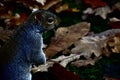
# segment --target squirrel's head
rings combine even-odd
[[[44,30],[48,30],[52,29],[60,23],[60,19],[54,14],[53,13],[46,10],[38,10],[34,12],[29,16],[29,17],[27,22],[31,23],[35,23],[35,25],[39,26],[40,29],[44,31]]]

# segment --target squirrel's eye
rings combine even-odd
[[[47,21],[48,24],[53,24],[54,22],[54,18],[53,17],[49,17]]]

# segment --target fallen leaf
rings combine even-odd
[[[68,70],[57,63],[56,62],[53,66],[53,67],[50,68],[51,75],[52,73],[55,79],[56,80],[80,80],[80,79],[79,75],[72,73],[74,72],[68,71]]]
[[[101,51],[107,49],[108,50],[109,50],[107,47],[107,42],[112,38],[110,37],[114,37],[116,34],[120,34],[120,29],[112,29],[110,30],[109,30],[102,32],[98,34],[93,35],[92,37],[92,35],[88,36],[90,35],[82,37],[79,41],[77,41],[74,43],[75,47],[71,49],[71,52],[74,54],[79,54],[83,56],[87,59],[89,59],[93,53],[95,56],[96,57],[98,57],[102,55],[103,53],[103,51]],[[119,39],[117,39],[115,44],[118,45],[119,41]],[[119,50],[119,48],[120,47],[116,46],[117,48],[115,49]],[[106,53],[103,55],[107,55],[110,53]],[[102,48],[106,48],[104,49]],[[109,51],[107,51],[105,51],[107,52]]]
[[[85,14],[93,14],[94,12],[92,8],[88,8],[82,12]]]
[[[16,15],[11,17],[9,22],[11,26],[18,26],[26,20],[28,16],[24,13],[20,14],[16,14]]]
[[[59,58],[53,59],[49,59],[46,63],[45,65],[40,65],[36,67],[35,65],[32,69],[32,72],[35,73],[41,71],[39,72],[49,71],[47,70],[51,67],[53,67],[54,63],[58,63],[59,64],[63,67],[66,67],[68,63],[80,58],[80,55],[74,54],[72,54],[68,56],[64,56],[64,55],[57,57]]]
[[[79,12],[81,11],[77,8],[72,8],[72,12]]]
[[[51,42],[45,50],[45,55],[46,53],[47,58],[50,58],[54,56],[59,52],[68,48],[69,47],[76,41],[80,38],[84,36],[89,32],[90,28],[90,23],[86,22],[82,22],[71,26],[67,28],[58,28],[58,29],[55,33],[55,37],[52,38]]]
[[[89,59],[93,53],[96,57],[98,57],[102,54],[101,47],[105,45],[106,45],[105,42],[104,38],[100,38],[96,36],[97,37],[93,37],[88,36],[84,37],[81,37],[83,38],[73,44],[76,46],[72,49],[71,50],[72,53],[77,54],[81,54],[81,56],[83,56],[87,59]]]
[[[112,12],[112,11],[109,6],[105,6],[103,7],[99,7],[95,9],[89,8],[88,8],[82,12],[85,14],[95,14],[95,16],[99,16],[103,18],[104,19],[108,18],[107,17],[107,14]]]
[[[107,6],[103,6],[105,7],[100,7],[94,10],[96,17],[98,15],[102,17],[104,19],[108,18],[107,17],[107,14],[112,12],[110,8]]]
[[[119,19],[115,17],[111,18],[110,17],[110,22],[115,22],[120,21],[120,19]]]
[[[107,43],[109,47],[113,53],[120,53],[120,33],[118,34],[117,34],[113,37],[109,39]]]
[[[46,0],[35,0],[38,2],[42,4],[43,6],[45,4]]]
[[[63,0],[50,0],[49,2],[45,2],[47,3],[42,7],[40,8],[47,10],[53,6],[57,4]]]
[[[106,6],[106,3],[101,0],[84,0],[85,4],[91,5],[92,8],[96,8]]]
[[[94,59],[81,60],[78,60],[71,63],[71,65],[78,67],[78,68],[82,66],[93,65],[95,65],[95,62],[101,58],[102,57],[98,57]]]
[[[72,12],[77,12],[81,11],[77,8],[71,8],[70,9],[69,4],[62,4],[58,6],[57,6],[55,10],[58,14],[59,13],[63,11]]]
[[[71,54],[68,56],[64,56],[64,55],[57,57],[59,58],[53,59],[52,58],[53,61],[58,62],[61,66],[66,67],[68,63],[73,62],[71,61],[78,60],[80,57],[80,55],[75,54]]]
[[[49,67],[48,70],[49,71],[40,72],[40,71],[33,73],[33,80],[40,80],[38,79],[43,80],[49,80],[47,79],[54,80],[81,80],[78,74],[76,74],[73,72],[69,70],[68,70],[59,64],[57,63],[53,63],[53,66]],[[46,76],[47,76],[47,77],[46,78]]]
[[[68,4],[64,4],[60,6],[55,9],[57,13],[59,13],[65,10],[68,10],[69,9],[69,5]]]

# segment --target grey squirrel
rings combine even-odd
[[[24,23],[20,25],[20,26],[13,34],[13,35],[7,43],[1,48],[0,49],[0,80],[31,80],[31,68],[33,64],[44,64],[46,61],[46,57],[42,49],[43,45],[42,33],[53,28],[58,25],[59,19],[58,21],[58,17],[54,14],[46,10],[38,10],[34,12],[33,12]]]

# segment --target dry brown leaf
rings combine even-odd
[[[36,0],[37,2],[42,4],[43,6],[45,4],[46,0]]]
[[[101,57],[93,59],[82,60],[78,60],[74,62],[71,63],[71,65],[78,67],[78,68],[82,66],[93,65],[94,65],[96,61],[100,59]]]
[[[52,61],[59,62],[59,64],[63,66],[64,67],[66,67],[68,63],[74,61],[74,60],[78,60],[80,57],[80,55],[75,54],[71,54],[68,56],[63,56],[65,55],[59,56],[59,57],[55,59],[51,59]]]
[[[66,67],[68,63],[72,62],[72,65],[77,67],[89,65],[88,64],[94,65],[96,61],[100,59],[102,57],[97,57],[93,59],[83,60],[79,60],[80,58],[80,54],[71,54],[68,56],[63,56],[65,55],[59,56],[59,57],[55,59],[51,59],[47,61],[45,65],[39,65],[37,68],[35,65],[33,69],[32,67],[32,72],[35,73],[41,71],[39,72],[48,71],[48,68],[52,67],[55,63],[59,63],[61,66]],[[73,61],[74,61],[74,62],[73,63]]]
[[[103,54],[107,56],[109,55],[109,49],[107,47],[107,43],[111,37],[113,37],[117,34],[119,33],[120,35],[120,29],[112,29],[110,30],[109,30],[102,32],[99,34],[98,34],[91,36],[87,36],[83,37],[78,41],[74,43],[75,47],[72,49],[71,50],[72,53],[79,54],[83,56],[87,59],[89,59],[94,52],[95,57],[97,57],[102,56],[100,55],[104,52],[107,52]],[[120,48],[120,46],[118,47],[117,45],[119,45],[118,43],[120,43],[119,39],[115,41],[117,42],[113,44],[116,44],[116,47],[114,46],[115,47],[114,50],[118,51]],[[102,51],[102,50],[106,50],[107,51]]]
[[[94,12],[92,8],[88,7],[87,9],[82,12],[85,14],[93,14]]]
[[[48,68],[54,66],[52,65],[56,62],[51,61],[47,61],[45,65],[40,65],[36,67],[35,64],[32,69],[32,73],[35,73],[40,71],[41,72],[48,71]]]
[[[87,37],[82,37],[82,39],[81,39],[74,44],[75,46],[76,47],[72,49],[71,52],[76,54],[80,54],[86,58],[87,59],[89,59],[93,53],[96,57],[98,57],[102,54],[101,47],[105,46],[106,45],[105,42],[104,38],[99,38],[97,35],[96,37],[86,36]]]
[[[61,55],[63,56],[59,56],[59,57],[55,59],[51,59],[47,61],[45,65],[39,65],[37,68],[35,65],[33,69],[32,67],[32,72],[35,73],[39,71],[43,72],[44,71],[48,71],[48,68],[53,66],[54,63],[59,63],[61,66],[66,67],[68,63],[74,61],[74,60],[78,60],[80,57],[81,56],[76,54],[72,54],[68,56]]]
[[[57,13],[59,13],[65,10],[68,10],[69,9],[69,5],[68,4],[64,4],[60,6],[55,9]]]
[[[109,6],[104,6],[106,7],[101,7],[94,10],[96,17],[98,15],[104,19],[108,18],[107,17],[107,14],[112,12]]]
[[[51,0],[45,4],[42,8],[43,9],[47,10],[58,3],[62,1],[63,0]]]
[[[0,14],[0,18],[3,19],[5,19],[3,24],[7,25],[5,27],[8,25],[8,26],[12,26],[13,28],[20,25],[22,23],[26,20],[28,16],[24,13],[20,14],[16,13],[14,16],[13,14],[10,10],[8,13],[4,14],[5,13]],[[3,26],[2,25],[2,27],[3,27]]]
[[[77,8],[72,8],[72,12],[79,12],[81,11]]]
[[[47,48],[45,50],[46,56],[49,58],[53,57],[55,55],[59,52],[68,48],[69,47],[76,41],[80,38],[84,36],[89,32],[90,28],[90,23],[86,22],[82,22],[71,26],[67,28],[58,28],[58,29],[55,34],[55,37],[52,38],[51,42]]]
[[[108,40],[108,45],[113,53],[120,53],[120,34],[116,34],[116,35]]]
[[[70,9],[69,4],[60,4],[59,6],[57,5],[55,10],[58,14],[59,13],[63,11],[74,12],[78,12],[81,11],[77,8],[71,8]]]
[[[108,18],[107,17],[107,14],[112,12],[112,11],[109,6],[103,6],[105,7],[100,7],[95,9],[89,8],[88,7],[85,11],[84,9],[84,14],[91,14],[95,13],[95,16],[99,16],[103,18],[104,19]]]
[[[9,22],[11,26],[18,26],[26,20],[28,16],[24,13],[20,14],[15,14],[15,16],[11,16],[10,21]]]

